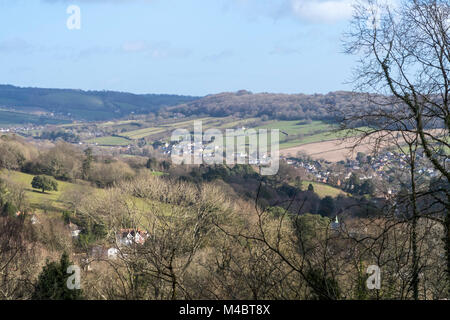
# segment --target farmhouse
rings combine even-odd
[[[147,231],[138,229],[120,229],[116,234],[116,240],[119,245],[123,245],[128,246],[134,243],[143,244],[144,244],[149,235],[148,235]]]

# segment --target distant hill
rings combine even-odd
[[[320,120],[334,120],[328,109],[331,106],[347,108],[353,105],[362,106],[367,105],[367,100],[363,94],[356,94],[351,92],[339,91],[326,94],[314,94],[310,95],[302,94],[288,94],[258,93],[254,94],[248,91],[243,90],[233,93],[229,92],[211,95],[176,106],[164,108],[165,112],[180,113],[186,116],[198,115],[213,116],[225,116],[232,115],[244,118],[251,117],[262,117],[266,116],[270,119],[291,120],[303,119]]]
[[[9,85],[0,85],[0,115],[0,123],[7,123],[12,121],[23,124],[28,123],[54,123],[71,120],[102,121],[124,118],[132,114],[146,114],[152,112],[157,113],[164,118],[170,118],[179,114],[189,117],[211,116],[216,117],[233,116],[243,118],[251,118],[258,117],[270,119],[289,120],[301,120],[306,119],[328,121],[334,120],[328,109],[332,106],[342,110],[353,106],[368,107],[365,94],[356,94],[351,92],[339,91],[322,94],[294,94],[254,93],[244,90],[236,92],[228,92],[199,97],[161,94],[137,94],[109,91],[89,91],[65,89],[22,88]]]
[[[70,123],[70,121],[68,120],[59,119],[51,117],[48,117],[31,114],[20,112],[16,112],[6,111],[0,110],[0,127],[7,127],[11,125],[23,125],[30,124],[35,125],[58,124]]]
[[[141,114],[158,111],[162,107],[172,106],[191,102],[199,97],[159,94],[137,94],[109,91],[87,91],[67,89],[22,88],[9,85],[0,85],[0,108],[15,111],[38,115],[43,114],[46,116],[52,112],[53,117],[63,119],[97,121],[106,120],[124,117],[132,113]]]

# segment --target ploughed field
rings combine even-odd
[[[372,153],[377,145],[377,151],[387,148],[399,149],[404,147],[405,141],[400,133],[381,131],[363,139],[356,138],[356,136],[325,141],[315,142],[309,143],[287,148],[280,150],[280,155],[287,157],[290,156],[294,157],[299,154],[305,154],[314,159],[324,159],[332,162],[336,162],[347,159],[355,159],[358,152],[363,152],[367,154]],[[435,136],[444,135],[443,129],[435,129],[427,131]],[[382,142],[376,140],[382,137]]]

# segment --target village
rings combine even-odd
[[[345,183],[354,173],[360,181],[368,180],[381,182],[387,187],[387,194],[394,194],[400,190],[400,178],[408,168],[407,161],[409,160],[409,156],[403,153],[385,151],[377,154],[368,156],[360,152],[355,159],[349,159],[335,163],[322,159],[312,159],[306,156],[292,157],[281,157],[286,163],[295,167],[303,169],[308,178],[315,181],[332,185],[338,187],[342,187]],[[417,174],[427,180],[431,179],[438,176],[437,172],[432,168],[424,153],[418,152],[416,156],[417,170]],[[449,163],[450,159],[445,160]]]

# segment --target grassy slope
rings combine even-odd
[[[63,210],[67,208],[65,204],[61,199],[62,194],[65,192],[69,192],[78,188],[89,188],[89,187],[77,185],[72,183],[58,181],[58,191],[47,192],[43,193],[31,187],[31,182],[34,176],[34,175],[27,174],[19,172],[11,171],[9,172],[2,172],[1,176],[11,180],[22,185],[26,188],[26,196],[30,206],[38,212],[49,211],[54,212]]]
[[[293,140],[280,143],[280,149],[284,149],[302,145],[311,143],[320,142],[339,139],[344,137],[345,136],[345,132],[341,132],[337,133],[332,131],[327,131],[329,132],[324,132],[316,134],[306,136],[302,138],[296,139]]]
[[[303,190],[307,190],[309,184],[312,184],[314,188],[314,192],[318,194],[320,198],[322,198],[326,196],[336,197],[339,195],[346,195],[346,193],[339,189],[325,184],[316,182],[308,181],[302,181],[302,188]]]
[[[290,135],[299,134],[311,134],[317,131],[328,131],[333,127],[325,122],[319,121],[313,121],[310,123],[306,123],[300,120],[291,120],[289,121],[276,121],[257,127],[256,129],[264,128],[267,129],[278,129]]]
[[[96,143],[100,145],[111,146],[124,146],[128,145],[132,142],[131,141],[127,139],[122,137],[112,136],[108,136],[104,137],[95,138],[85,141],[88,143]]]
[[[256,129],[280,129],[280,149],[283,149],[299,145],[313,142],[317,142],[336,139],[337,137],[333,131],[334,127],[327,123],[320,121],[313,121],[310,123],[305,123],[304,121],[296,120],[290,121],[276,121],[257,127]],[[291,139],[290,136],[295,136],[300,134],[304,137]]]
[[[46,192],[44,193],[31,187],[31,182],[34,176],[29,174],[13,171],[5,172],[4,170],[0,175],[2,177],[13,181],[22,185],[26,188],[26,197],[32,208],[38,211],[59,211],[67,209],[67,205],[63,201],[61,197],[65,192],[69,192],[84,188],[84,189],[88,188],[92,190],[92,192],[97,192],[100,190],[92,187],[66,182],[58,181],[58,191]],[[165,173],[154,170],[153,175],[158,176],[164,175]]]

